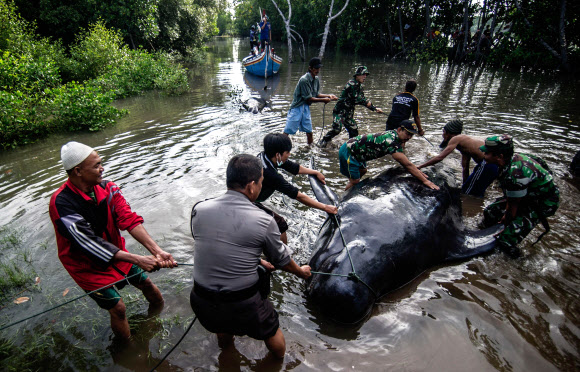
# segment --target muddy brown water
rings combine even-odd
[[[375,305],[369,318],[354,327],[333,323],[309,306],[301,280],[281,272],[274,275],[271,299],[280,315],[280,325],[286,336],[287,356],[281,364],[269,360],[263,343],[244,337],[236,338],[235,348],[221,352],[214,337],[197,322],[184,340],[158,370],[163,371],[183,370],[416,371],[571,371],[580,369],[579,181],[570,176],[567,166],[580,147],[580,91],[572,80],[542,74],[439,65],[389,63],[379,58],[329,53],[321,72],[322,92],[338,95],[357,64],[365,64],[371,72],[365,84],[366,95],[379,107],[389,110],[392,97],[401,91],[407,78],[417,78],[420,113],[428,141],[439,144],[443,123],[457,117],[464,121],[464,132],[477,137],[510,132],[515,138],[517,150],[541,155],[551,166],[562,195],[561,208],[550,221],[552,230],[537,246],[530,245],[543,229],[537,228],[522,244],[524,256],[514,261],[499,253],[450,266],[435,267]],[[58,261],[53,229],[48,216],[49,195],[66,179],[59,163],[60,146],[72,139],[96,147],[104,158],[105,178],[117,181],[134,210],[143,215],[148,232],[181,263],[192,263],[194,246],[189,229],[189,214],[194,202],[223,194],[227,161],[237,153],[258,154],[264,134],[282,131],[295,84],[307,68],[307,63],[284,64],[278,77],[267,81],[246,75],[240,61],[247,53],[247,40],[221,39],[209,43],[207,64],[192,70],[192,92],[180,97],[165,97],[153,94],[116,102],[132,113],[113,127],[98,133],[57,135],[30,146],[0,154],[0,226],[19,230],[41,285],[23,293],[32,300],[20,305],[9,304],[0,311],[0,324],[6,324],[82,294]],[[12,350],[37,370],[148,370],[176,343],[193,317],[188,300],[193,268],[187,266],[149,274],[165,296],[166,305],[161,315],[148,317],[146,301],[134,289],[123,290],[136,342],[128,349],[112,343],[108,315],[86,298],[6,330],[0,336],[18,346]],[[324,214],[277,195],[267,203],[290,221],[289,240],[296,261],[306,263]],[[348,137],[344,131],[328,149],[308,148],[304,134],[293,135],[292,159],[306,165],[312,154],[333,189],[340,193],[347,181],[338,173],[338,145]],[[485,200],[463,197],[464,218],[468,226],[475,228],[484,205],[500,194],[497,184],[488,191]],[[358,107],[355,115],[362,133],[383,131],[386,117]],[[311,106],[316,140],[330,127],[332,104]],[[422,138],[413,138],[405,151],[416,164],[438,152]],[[272,100],[272,107],[256,115],[241,111],[237,100],[263,96]],[[396,165],[389,158],[369,162],[369,175]],[[455,153],[444,161],[460,173],[460,157]],[[306,177],[291,179],[305,192],[311,194]],[[128,249],[133,252],[146,252],[129,236]],[[4,250],[2,256],[17,259],[13,252]]]

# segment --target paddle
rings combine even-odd
[[[266,60],[265,69],[265,83],[264,90],[267,90],[267,70],[268,64],[269,48],[269,44],[266,45],[265,56],[265,62]]]

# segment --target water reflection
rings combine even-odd
[[[364,88],[376,106],[389,109],[392,97],[401,91],[407,78],[417,78],[422,122],[430,142],[439,143],[443,124],[451,118],[462,118],[465,134],[482,137],[504,131],[515,136],[517,149],[537,154],[550,163],[561,191],[562,205],[551,222],[552,232],[531,248],[540,231],[534,231],[524,242],[525,257],[513,261],[498,254],[429,271],[376,305],[369,320],[353,327],[330,323],[307,306],[302,281],[281,273],[275,274],[272,296],[286,337],[288,354],[281,369],[316,370],[527,370],[532,371],[577,370],[580,359],[580,254],[578,181],[569,175],[568,164],[580,147],[580,87],[573,81],[548,76],[456,66],[385,63],[379,58],[338,54],[325,60],[321,73],[322,93],[339,94],[356,64],[365,64],[371,71]],[[189,213],[194,202],[223,194],[227,161],[236,153],[259,153],[265,133],[282,132],[296,82],[307,71],[307,63],[283,64],[278,78],[268,80],[268,89],[263,91],[263,82],[249,82],[240,61],[245,53],[238,40],[219,39],[209,45],[207,64],[191,68],[192,91],[183,97],[165,97],[153,94],[116,103],[132,112],[117,125],[102,132],[58,135],[30,146],[0,154],[0,226],[22,227],[24,243],[31,250],[33,265],[44,284],[27,307],[10,305],[0,311],[0,324],[60,302],[63,289],[75,286],[57,258],[54,234],[47,212],[49,195],[66,179],[59,162],[61,146],[70,140],[91,144],[104,156],[105,177],[120,184],[133,209],[144,216],[147,231],[180,262],[193,262],[193,245],[189,231]],[[89,317],[93,325],[78,326],[74,338],[67,329],[57,331],[70,347],[69,359],[54,360],[69,347],[53,346],[51,363],[40,364],[62,369],[80,369],[79,365],[112,370],[154,365],[146,360],[159,360],[183,332],[191,313],[187,296],[192,280],[192,270],[184,267],[152,274],[168,304],[160,316],[150,321],[153,334],[138,326],[144,338],[130,363],[108,354],[110,328],[105,314],[98,313],[91,302],[73,312]],[[197,324],[163,366],[164,370],[236,368],[253,371],[267,353],[262,343],[246,338],[236,338],[235,350],[222,355],[214,337]],[[290,245],[298,262],[306,262],[324,215],[276,196],[268,203],[290,222]],[[332,189],[340,193],[346,181],[338,172],[337,148],[320,149],[307,147],[304,134],[294,135],[293,159],[307,166],[312,154]],[[273,106],[258,116],[240,111],[230,92],[242,90],[250,98],[268,94]],[[386,118],[360,108],[354,113],[362,134],[383,131]],[[413,138],[406,151],[412,161],[420,164],[436,153],[426,141]],[[69,319],[68,312],[33,319],[1,337],[18,337],[49,321]],[[331,107],[311,107],[316,139],[331,120]],[[475,228],[483,206],[468,199],[462,199],[468,226]],[[369,163],[371,175],[395,165],[387,159]],[[460,155],[454,153],[444,161],[461,175]],[[293,182],[312,197],[306,177],[296,177]],[[127,314],[139,314],[146,306],[141,298]],[[127,245],[131,252],[145,252],[130,238]],[[159,332],[157,320],[165,322],[177,318]],[[498,187],[488,190],[488,200],[499,194]],[[334,142],[347,140],[344,132]]]

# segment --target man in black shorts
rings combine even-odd
[[[414,80],[408,80],[405,86],[405,91],[397,95],[393,99],[392,109],[388,117],[386,124],[386,130],[394,130],[400,127],[402,121],[409,119],[411,114],[413,115],[414,121],[418,128],[418,133],[420,136],[424,135],[424,131],[422,128],[419,113],[419,101],[413,93],[417,86],[417,82]]]
[[[336,206],[323,204],[302,193],[294,186],[284,179],[277,169],[281,168],[294,175],[301,174],[310,174],[314,175],[323,183],[325,183],[325,177],[321,172],[304,167],[297,163],[288,160],[292,146],[292,142],[288,136],[280,133],[275,134],[269,134],[264,137],[264,151],[258,155],[264,169],[264,180],[262,189],[257,199],[257,206],[269,213],[274,217],[280,229],[281,237],[282,241],[287,245],[287,237],[286,233],[288,226],[284,218],[260,204],[271,196],[276,190],[286,195],[292,199],[296,199],[306,206],[316,208],[331,214],[336,214],[338,211]]]
[[[222,196],[199,203],[192,209],[191,228],[195,243],[194,259],[195,263],[194,278],[194,286],[190,295],[190,303],[201,324],[209,331],[217,334],[219,347],[223,348],[232,344],[234,335],[247,335],[255,339],[264,340],[269,351],[277,358],[283,358],[285,353],[285,341],[283,333],[279,328],[278,315],[265,293],[259,290],[261,283],[257,269],[260,262],[271,269],[278,268],[304,279],[310,277],[310,266],[298,266],[290,256],[287,247],[280,239],[280,234],[274,219],[253,204],[261,190],[264,177],[260,160],[254,156],[243,154],[233,157],[229,162],[226,173],[227,192]],[[263,252],[270,262],[259,259]]]

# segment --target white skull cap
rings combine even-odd
[[[86,145],[73,141],[71,141],[62,146],[61,151],[61,158],[63,165],[64,169],[67,171],[73,168],[83,162],[94,150],[94,149]]]

